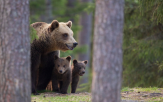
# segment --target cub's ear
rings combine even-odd
[[[73,62],[74,65],[78,63],[76,59],[74,59]]]
[[[89,62],[86,60],[83,62],[86,64]]]
[[[45,25],[43,24],[48,24],[44,22],[34,22],[36,23],[32,23],[30,26],[34,28],[36,31],[40,30],[41,26]]]
[[[72,27],[72,23],[73,22],[69,21],[65,24],[70,28]]]
[[[55,61],[56,60],[59,58],[56,54],[54,57]]]
[[[71,56],[67,56],[66,59],[69,61],[71,61]]]
[[[51,33],[54,29],[59,27],[59,22],[57,20],[53,20],[49,28],[49,29]]]

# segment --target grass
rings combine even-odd
[[[89,93],[85,93],[75,94],[66,94],[66,95],[50,92],[45,92],[47,93],[43,93],[40,95],[36,96],[32,95],[31,98],[32,101],[30,102],[91,102],[91,97]]]
[[[129,87],[125,87],[123,88],[122,88],[121,92],[125,92],[130,90],[130,88]]]
[[[154,87],[144,88],[137,87],[135,88],[124,87],[121,91],[121,95],[123,100],[135,100],[149,102],[163,102],[163,89],[161,88]],[[60,94],[48,91],[41,91],[40,90],[41,94],[37,96],[33,95],[31,95],[31,102],[91,102],[91,93],[84,92],[75,94]],[[155,96],[150,95],[154,93],[159,94],[162,94],[160,95]]]

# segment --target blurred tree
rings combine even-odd
[[[123,0],[96,0],[95,18],[94,39],[93,60],[93,73],[92,94],[92,102],[120,102],[121,98],[120,91],[121,93],[121,89],[122,63],[122,45],[123,25],[123,19],[124,14],[123,10],[124,2]]]
[[[29,102],[31,101],[30,97],[31,93],[31,87],[30,82],[31,84],[30,77],[30,49],[29,28],[29,0],[19,0],[15,1],[11,0],[0,0],[0,51],[0,66],[1,64],[0,71],[0,76],[1,80],[0,81],[0,101],[3,102]]]
[[[81,83],[88,83],[88,81],[89,73],[90,73],[88,68],[90,68],[90,59],[91,55],[90,57],[91,47],[91,43],[92,27],[92,13],[89,13],[85,11],[85,12],[82,13],[80,17],[80,25],[82,26],[81,30],[78,35],[78,40],[79,46],[86,46],[86,52],[84,53],[79,54],[78,57],[79,55],[78,59],[82,61],[87,60],[88,60],[88,62],[85,75],[84,76],[81,81]],[[90,3],[93,1],[91,0],[80,0],[80,2],[86,3]]]
[[[45,15],[43,16],[47,16],[45,18],[45,22],[49,23],[53,22],[51,21],[54,20],[52,13],[52,1],[51,0],[47,0],[45,1],[46,5]]]

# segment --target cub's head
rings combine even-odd
[[[52,24],[48,24],[44,22],[37,22],[30,25],[37,31],[38,38],[39,37],[45,37],[49,36],[47,37],[51,40],[50,41],[55,43],[57,50],[61,50],[64,51],[69,50],[73,50],[78,44],[74,38],[73,37],[73,31],[71,30],[72,24],[72,22],[71,21],[65,22],[67,23],[61,22],[56,21],[58,20],[54,20],[50,23]]]
[[[72,61],[74,62],[73,63],[75,72],[77,72],[78,75],[83,76],[85,72],[86,65],[88,61],[87,60],[83,61],[77,61],[76,59]]]
[[[68,70],[69,70],[71,65],[70,64],[71,60],[71,56],[59,58],[58,56],[55,56],[55,68],[57,69],[58,73],[63,74]]]

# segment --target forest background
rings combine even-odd
[[[123,74],[122,87],[163,87],[163,53],[162,55],[163,49],[163,4],[162,0],[125,0],[125,14],[123,44]],[[70,20],[73,22],[72,30],[73,30],[75,38],[79,44],[73,51],[61,52],[60,56],[63,57],[70,55],[72,56],[72,59],[84,60],[88,60],[87,70],[85,75],[81,78],[78,90],[78,92],[85,91],[91,92],[92,74],[92,52],[93,46],[94,16],[95,4],[94,0],[30,0],[30,24],[36,22],[45,22],[49,23],[55,19],[61,22],[66,22]],[[35,32],[31,27],[31,41],[37,37]]]

